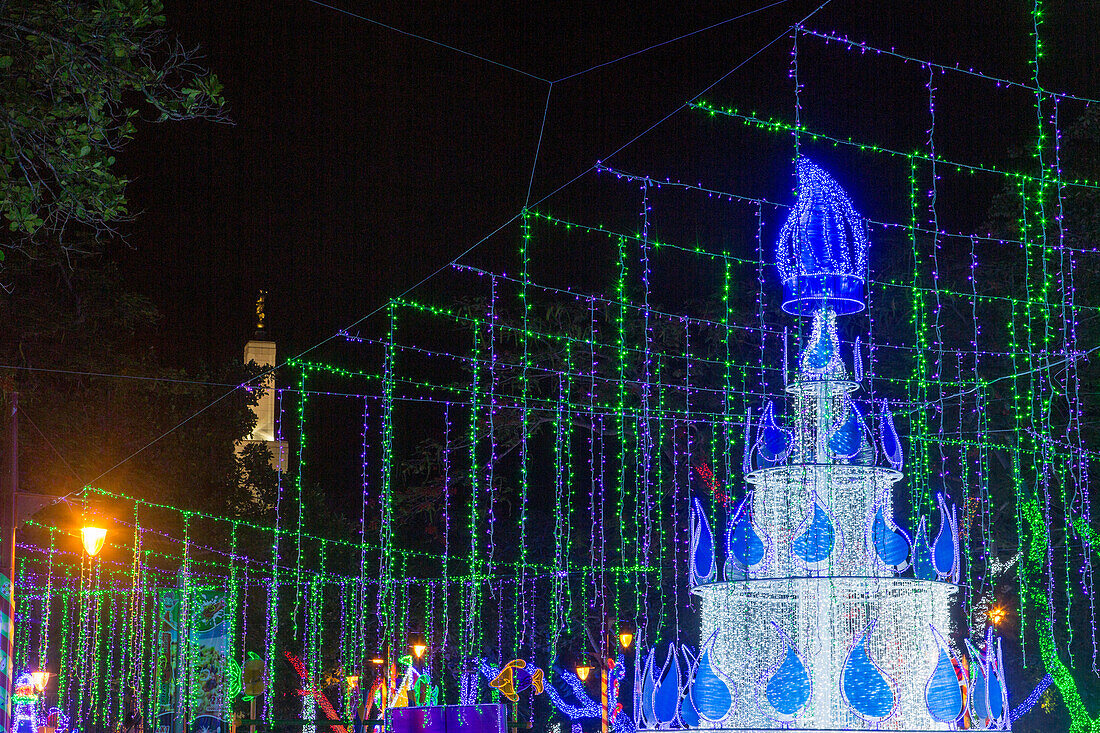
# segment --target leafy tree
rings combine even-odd
[[[118,233],[118,225],[129,217],[125,178],[117,171],[116,156],[134,136],[138,119],[158,121],[200,119],[227,121],[220,81],[198,63],[196,50],[187,48],[167,30],[160,0],[7,0],[0,4],[0,218],[8,223],[0,237],[0,255],[15,250],[31,258],[71,263],[74,257],[98,251],[103,240]]]
[[[258,397],[259,391],[238,390],[201,412],[220,395],[259,372],[257,365],[227,364],[190,373],[167,365],[153,347],[160,314],[146,298],[127,292],[113,266],[100,259],[74,271],[19,259],[8,264],[22,286],[0,298],[0,317],[6,325],[0,334],[0,364],[8,380],[4,390],[18,389],[22,416],[20,454],[21,489],[42,494],[65,494],[91,482],[102,488],[164,504],[224,514],[259,514],[270,504],[274,490],[266,455],[257,455],[256,450],[234,453],[235,443],[251,431],[255,419],[249,407]]]

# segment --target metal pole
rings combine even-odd
[[[8,482],[0,482],[0,561],[2,568],[0,575],[0,673],[0,731],[6,731],[10,729],[15,604],[14,593],[15,561],[15,493],[18,487],[18,393],[12,390],[10,429],[10,477]]]

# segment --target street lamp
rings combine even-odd
[[[1006,615],[1006,609],[1001,605],[995,605],[988,610],[988,618],[991,624],[996,627],[1003,621]]]
[[[31,673],[31,677],[34,688],[39,693],[43,692],[50,678],[50,673],[47,671],[36,671]]]
[[[424,654],[427,648],[423,635],[419,633],[415,633],[411,635],[410,648],[418,661],[422,660]]]
[[[583,660],[575,666],[575,671],[576,675],[581,682],[586,682],[588,677],[594,668],[587,660]]]
[[[633,642],[635,633],[635,628],[633,623],[629,621],[620,621],[619,626],[619,643],[624,650],[629,650]]]
[[[89,557],[95,558],[104,546],[107,530],[100,527],[90,526],[86,526],[81,529],[82,542],[84,548]]]

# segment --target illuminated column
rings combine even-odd
[[[248,444],[265,444],[271,453],[271,464],[273,469],[280,472],[286,471],[287,443],[276,439],[275,398],[275,381],[273,371],[258,380],[258,386],[263,389],[262,395],[252,409],[257,421],[253,431],[237,447],[238,452]],[[264,371],[272,370],[277,364],[275,341],[268,340],[265,328],[265,307],[266,291],[261,291],[256,306],[257,325],[253,339],[247,342],[244,351],[244,363],[255,362]]]

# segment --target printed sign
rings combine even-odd
[[[191,597],[189,627],[191,667],[190,682],[190,698],[191,730],[197,733],[220,730],[223,724],[229,721],[229,710],[227,696],[227,683],[229,664],[227,656],[229,628],[227,614],[227,603],[224,589],[217,587],[195,589]]]

